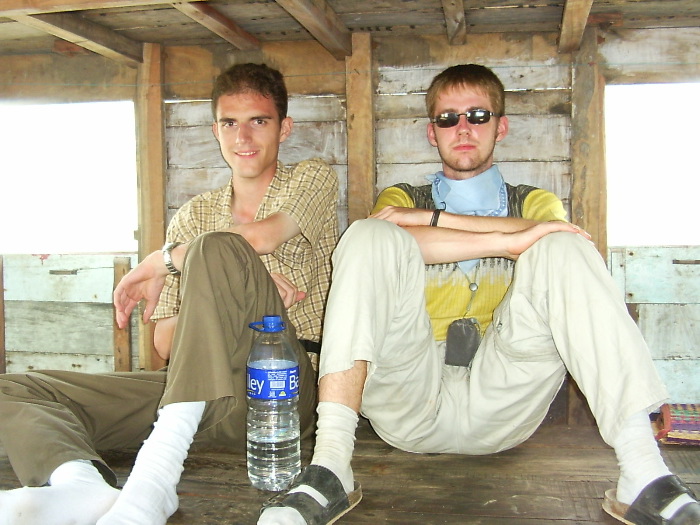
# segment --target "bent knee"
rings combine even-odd
[[[351,224],[341,238],[341,242],[348,243],[361,243],[360,246],[370,243],[379,243],[383,244],[411,240],[414,238],[402,228],[391,222],[379,219],[368,218],[356,221]]]
[[[220,251],[223,249],[229,250],[232,248],[247,251],[254,250],[243,236],[239,234],[228,232],[214,231],[216,232],[208,232],[198,235],[191,243],[188,251],[199,252],[203,253]]]
[[[553,232],[543,237],[533,244],[532,248],[540,250],[547,250],[555,254],[559,254],[567,252],[582,251],[589,251],[593,253],[598,253],[594,245],[588,240],[576,233],[564,232]]]

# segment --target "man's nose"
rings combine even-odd
[[[466,115],[459,115],[459,120],[457,124],[457,130],[459,134],[466,134],[470,133],[471,129],[471,125],[467,120],[467,119]]]
[[[236,143],[246,143],[250,141],[251,135],[251,131],[248,125],[243,125],[239,126],[236,136]]]

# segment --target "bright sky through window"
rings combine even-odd
[[[700,84],[650,84],[646,85],[609,85],[605,91],[605,110],[608,205],[608,245],[613,246],[686,245],[700,245],[700,230],[697,226],[697,198],[700,193],[700,170],[697,126],[700,121]]]
[[[0,220],[3,226],[0,238],[0,254],[18,253],[35,254],[115,252],[135,252],[138,247],[133,235],[138,223],[134,107],[132,101],[44,105],[0,104],[0,142],[3,152],[0,159]]]

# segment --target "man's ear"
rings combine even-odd
[[[218,142],[219,140],[219,133],[218,126],[217,122],[213,122],[212,127],[212,131]]]
[[[291,133],[293,126],[293,119],[290,117],[286,117],[281,121],[280,132],[280,138],[279,142],[281,143],[285,141]]]
[[[437,147],[437,141],[435,135],[435,130],[433,125],[430,121],[427,125],[427,137],[428,141],[433,147]]]
[[[503,116],[499,118],[496,136],[496,142],[499,142],[505,138],[508,133],[509,129],[509,121],[507,116]]]

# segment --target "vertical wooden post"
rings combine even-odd
[[[4,256],[0,255],[0,373],[6,373],[6,351],[5,328],[4,288],[4,280],[3,257]]]
[[[116,323],[116,315],[113,315],[114,365],[114,372],[132,371],[131,342],[131,324],[129,323],[121,330]],[[118,284],[121,279],[128,273],[131,268],[131,261],[129,257],[114,257],[114,288]]]
[[[351,224],[354,220],[366,218],[372,208],[375,196],[376,174],[376,160],[374,126],[373,71],[371,40],[371,33],[352,33],[352,55],[346,59],[347,135],[348,165],[348,220]]]
[[[571,130],[572,158],[571,162],[572,176],[572,221],[590,233],[601,255],[607,261],[607,216],[604,113],[604,94],[605,84],[598,63],[597,29],[590,28],[585,31],[580,50],[574,57],[572,89],[572,119]]]
[[[162,247],[165,236],[165,167],[166,163],[165,150],[163,96],[163,59],[161,45],[144,43],[144,61],[138,66],[136,100],[138,182],[139,192],[139,260],[143,260],[146,255]],[[149,371],[160,368],[166,363],[157,355],[153,346],[153,324],[139,323],[139,353],[140,367]]]
[[[605,83],[598,65],[597,29],[589,28],[584,33],[580,49],[574,56],[572,90],[572,158],[571,162],[572,176],[572,222],[589,232],[603,258],[607,261],[607,215],[605,158],[604,91]],[[574,381],[569,381],[567,420],[569,424],[593,424],[594,420],[582,395]]]

